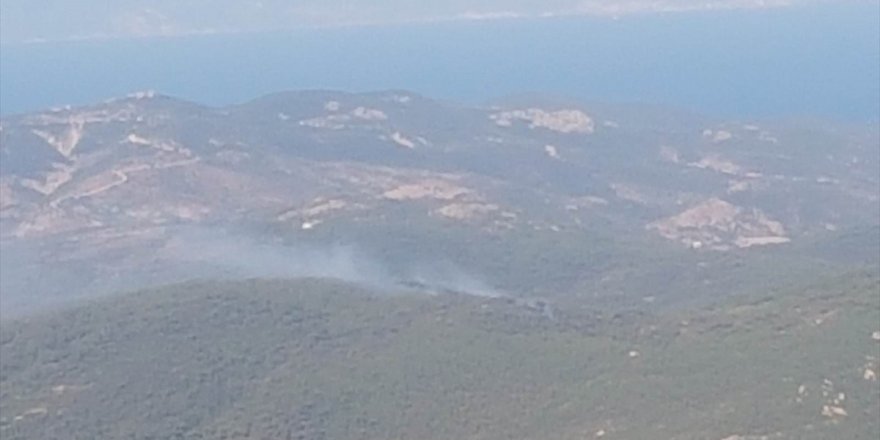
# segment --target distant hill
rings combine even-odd
[[[428,296],[400,290],[385,294],[334,281],[316,280],[192,283],[89,302],[66,310],[2,323],[0,335],[0,436],[5,439],[350,439],[379,438],[584,439],[872,439],[880,435],[880,312],[878,275],[857,271],[818,280],[780,292],[759,291],[722,304],[660,313],[604,313],[586,306],[557,309],[536,302],[446,294]]]
[[[766,285],[845,266],[875,264],[880,247],[876,240],[847,239],[880,224],[880,139],[876,127],[808,121],[780,122],[726,122],[684,113],[625,106],[593,106],[527,95],[480,107],[435,100],[404,90],[357,94],[328,91],[274,93],[234,107],[212,108],[147,91],[89,106],[6,117],[0,120],[0,236],[3,248],[1,291],[8,310],[29,308],[55,300],[197,278],[328,276],[386,286],[424,278],[512,294],[577,297],[630,302],[649,296],[671,301],[748,289],[744,284]],[[862,256],[854,260],[838,248],[847,248]]]

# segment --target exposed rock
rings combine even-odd
[[[408,104],[412,101],[412,97],[408,95],[396,94],[391,96],[383,99],[383,100],[388,102],[392,102],[403,105]]]
[[[191,156],[192,152],[187,148],[184,147],[177,142],[173,140],[149,139],[130,132],[123,142],[139,146],[148,147],[156,149],[163,152],[174,153],[178,153],[187,156]]]
[[[715,171],[720,173],[732,175],[740,175],[743,171],[742,167],[728,160],[726,160],[716,155],[711,155],[703,158],[700,161],[689,163],[688,166]]]
[[[766,236],[762,237],[737,237],[734,243],[737,247],[744,248],[755,246],[761,246],[777,244],[782,244],[790,242],[790,238],[782,236]]]
[[[718,143],[731,139],[733,136],[730,132],[722,130],[718,130],[712,138],[713,142]]]
[[[828,405],[824,405],[821,414],[826,417],[833,418],[844,417],[848,416],[847,411],[843,408],[838,406]]]
[[[727,193],[730,194],[755,190],[757,186],[756,181],[752,180],[732,180],[728,182],[728,186]]]
[[[317,198],[307,207],[299,209],[291,209],[279,215],[276,219],[283,222],[294,218],[313,219],[321,215],[340,210],[356,208],[362,208],[362,205],[352,205],[343,200],[337,199],[331,199],[327,200],[322,198]]]
[[[523,121],[528,123],[530,128],[542,128],[562,133],[592,133],[595,128],[594,121],[586,114],[579,110],[568,110],[548,111],[536,108],[528,108],[530,109],[506,111],[490,115],[490,118],[498,125],[504,127],[509,127],[513,125],[514,121]]]
[[[492,204],[470,203],[456,203],[452,204],[446,205],[435,211],[439,214],[445,217],[458,220],[469,220],[482,217],[499,209],[497,205]]]
[[[308,119],[300,120],[298,125],[319,129],[341,130],[347,127],[343,122],[349,121],[350,117],[346,115],[335,116],[335,115],[324,117],[319,117]]]
[[[353,117],[364,120],[371,121],[383,121],[388,119],[388,116],[381,110],[363,107],[356,107],[351,113]]]
[[[141,91],[131,93],[125,96],[129,99],[140,100],[152,99],[158,95],[155,90],[147,90]]]
[[[355,121],[376,122],[386,121],[389,117],[381,110],[364,107],[357,107],[348,113],[334,114],[306,119],[299,121],[299,125],[314,128],[337,130],[345,129],[349,127],[347,123]],[[332,101],[324,105],[326,110],[334,112],[339,111],[339,104]]]
[[[210,214],[211,210],[210,208],[204,206],[194,205],[176,205],[169,208],[169,214],[177,219],[194,222],[204,219]]]
[[[774,144],[778,144],[779,142],[778,138],[773,136],[766,132],[762,131],[758,136],[758,140],[765,142]]]
[[[127,136],[126,141],[131,144],[148,146],[152,143],[147,139],[133,133],[132,133]]]
[[[706,246],[716,250],[725,250],[731,245],[742,248],[754,246],[784,243],[790,241],[782,224],[769,218],[758,209],[746,210],[717,198],[712,198],[677,215],[653,222],[645,226],[649,230],[654,230],[667,239],[679,241],[691,248],[699,248]]]
[[[725,141],[729,140],[733,138],[733,134],[731,132],[724,130],[719,130],[715,131],[710,129],[705,129],[702,134],[704,138],[709,139],[714,143],[721,143]]]
[[[301,224],[301,229],[304,230],[310,230],[321,223],[323,222],[319,221],[306,221]]]
[[[20,421],[28,417],[39,416],[43,416],[48,413],[48,409],[44,407],[36,407],[27,410],[19,415],[15,416],[14,421]]]
[[[338,210],[346,208],[349,205],[344,201],[336,199],[332,199],[322,203],[317,203],[309,208],[304,210],[302,214],[307,216],[312,217],[331,211]]]
[[[404,136],[399,132],[394,132],[391,136],[391,140],[398,145],[408,149],[415,149],[415,142],[409,139]]]
[[[406,184],[397,187],[383,193],[383,198],[394,200],[409,200],[431,198],[429,199],[450,200],[473,192],[469,189],[458,186],[446,181],[437,179],[428,179],[416,183]]]

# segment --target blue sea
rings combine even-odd
[[[0,51],[0,114],[18,113],[56,105],[88,103],[146,88],[211,105],[236,104],[270,92],[293,89],[336,89],[352,91],[407,89],[433,97],[477,103],[504,95],[538,92],[588,101],[652,103],[690,109],[717,116],[746,118],[808,116],[853,121],[880,120],[880,5],[856,1],[758,11],[730,11],[640,15],[618,18],[563,18],[474,22],[298,31],[286,33],[3,45]]]

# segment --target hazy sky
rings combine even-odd
[[[711,9],[777,7],[816,2],[821,0],[111,0],[0,0],[0,38],[6,44],[38,40],[58,40],[131,36],[179,35],[202,33],[256,32],[311,27],[511,18],[587,14],[620,15],[631,13],[681,11]]]

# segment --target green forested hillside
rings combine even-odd
[[[453,295],[430,296],[404,292],[379,294],[346,284],[317,280],[193,283],[94,301],[68,310],[3,323],[0,356],[0,434],[3,439],[578,439],[590,438],[627,439],[875,439],[880,433],[880,364],[880,285],[874,272],[856,272],[805,284],[782,292],[760,292],[703,308],[657,314],[566,309],[532,302]]]

